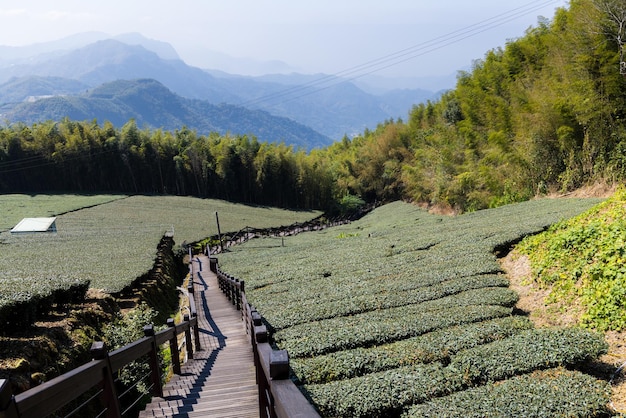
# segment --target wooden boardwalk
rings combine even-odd
[[[205,256],[197,256],[194,260],[194,272],[195,301],[197,306],[202,350],[194,353],[194,359],[187,362],[182,368],[182,374],[174,377],[165,385],[163,398],[155,398],[138,417],[182,417],[259,418],[259,402],[252,348],[241,315],[219,289],[216,276],[209,268],[209,259]]]

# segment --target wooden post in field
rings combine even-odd
[[[216,211],[215,213],[217,226],[218,230],[218,237],[220,244],[221,251],[222,253],[224,252],[224,248],[221,235],[220,223],[219,222],[218,212]]]

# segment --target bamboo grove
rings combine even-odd
[[[347,136],[328,147],[307,152],[281,143],[260,143],[252,136],[201,134],[182,127],[174,132],[140,129],[132,119],[119,129],[106,122],[52,121],[28,126],[13,123],[0,128],[0,192],[50,192],[54,191],[144,193],[188,195],[283,207],[329,209],[345,195],[359,196],[366,201],[404,199],[465,211],[497,206],[553,191],[567,191],[593,181],[619,182],[626,178],[626,80],[623,69],[623,41],[626,37],[626,7],[621,0],[572,0],[568,7],[558,9],[552,21],[540,18],[537,25],[528,29],[524,35],[474,61],[471,71],[459,72],[456,88],[445,93],[436,101],[414,105],[406,120],[387,120],[351,139]]]
[[[106,121],[102,127],[94,122],[77,122],[66,119],[60,122],[39,123],[32,126],[14,125],[0,130],[0,192],[45,192],[69,190],[84,193],[117,191],[129,194],[168,194],[218,198],[232,201],[298,208],[321,207],[330,189],[329,182],[318,182],[322,172],[309,165],[304,152],[296,152],[288,146],[259,143],[256,139],[243,136],[232,137],[215,134],[204,136],[185,128],[173,132],[140,130],[132,119],[119,130]]]

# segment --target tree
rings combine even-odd
[[[594,7],[601,13],[601,17],[598,22],[599,30],[608,38],[616,42],[620,59],[620,73],[626,76],[626,62],[624,47],[626,40],[626,3],[622,0],[593,0]]]

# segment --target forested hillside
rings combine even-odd
[[[140,130],[132,120],[119,130],[108,123],[62,121],[27,125],[13,124],[0,129],[0,192],[53,191],[62,190],[186,194],[300,208],[327,208],[347,194],[359,196],[368,201],[404,198],[459,210],[473,210],[527,199],[537,194],[570,190],[592,181],[622,182],[626,175],[626,80],[620,65],[623,41],[626,37],[626,4],[621,0],[572,0],[567,8],[558,9],[552,22],[542,21],[502,49],[491,50],[468,71],[460,74],[456,87],[437,101],[414,105],[407,121],[382,120],[377,128],[309,153],[286,146],[261,143],[254,138],[214,134],[205,137],[183,127],[173,132]]]
[[[457,86],[438,101],[414,106],[407,123],[389,123],[352,141],[335,144],[326,151],[343,168],[343,185],[357,194],[383,197],[404,197],[424,202],[448,205],[456,209],[472,210],[521,200],[553,190],[567,191],[596,180],[612,182],[623,180],[626,173],[626,134],[624,122],[626,107],[626,80],[620,72],[620,39],[626,39],[626,3],[620,0],[573,0],[569,8],[558,10],[552,22],[541,21],[520,38],[509,42],[504,49],[489,51],[482,60],[476,61],[472,71],[459,74]]]

